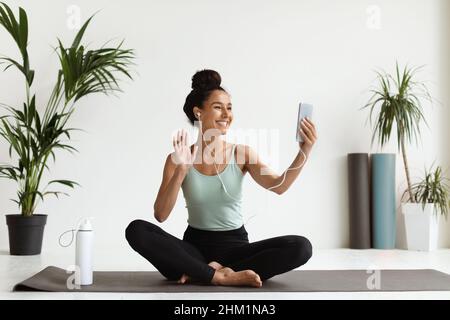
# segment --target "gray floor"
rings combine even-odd
[[[244,299],[382,299],[450,299],[450,291],[439,292],[312,292],[280,293],[276,292],[254,293],[127,293],[69,293],[11,292],[13,286],[45,268],[51,264],[66,269],[73,261],[73,254],[45,253],[39,256],[27,257],[12,257],[5,251],[0,251],[0,299],[139,299]],[[424,252],[414,252],[402,250],[360,250],[338,249],[336,250],[315,250],[313,258],[302,269],[306,270],[357,269],[369,270],[384,269],[435,269],[450,274],[450,250],[440,250],[428,253]],[[96,270],[109,271],[131,270],[140,271],[155,270],[139,257],[128,259],[117,259],[117,251],[114,255],[104,252],[96,257]]]

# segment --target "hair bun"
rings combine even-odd
[[[217,72],[213,70],[201,70],[203,71],[199,71],[193,76],[192,81],[192,89],[195,90],[210,90],[220,88],[221,82],[221,77],[218,72]]]

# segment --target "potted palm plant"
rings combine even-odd
[[[21,214],[5,215],[9,232],[10,254],[15,255],[35,255],[41,252],[43,234],[47,216],[35,214],[38,201],[50,195],[58,196],[65,193],[46,189],[52,185],[64,185],[73,189],[78,183],[68,180],[53,180],[48,182],[45,188],[41,188],[42,176],[45,169],[49,170],[48,163],[51,156],[55,161],[55,150],[60,149],[71,152],[78,151],[62,139],[70,140],[72,131],[77,129],[67,128],[68,122],[75,109],[76,103],[82,98],[94,93],[102,93],[107,94],[119,91],[118,77],[122,75],[131,79],[130,70],[134,56],[133,50],[122,48],[122,43],[115,47],[102,47],[98,49],[88,49],[81,43],[84,34],[92,18],[88,19],[79,31],[70,47],[65,47],[59,39],[56,49],[60,64],[60,68],[57,73],[56,81],[42,115],[35,96],[32,92],[35,71],[31,69],[28,51],[28,18],[24,9],[20,8],[17,19],[8,5],[0,2],[0,25],[10,34],[17,45],[21,55],[21,62],[8,57],[0,57],[0,63],[6,64],[5,70],[13,66],[24,75],[25,101],[20,109],[2,104],[3,109],[8,111],[8,114],[0,117],[0,134],[9,145],[9,155],[11,159],[15,156],[17,163],[12,165],[0,164],[0,177],[16,181],[18,188],[16,201]]]
[[[407,245],[409,250],[424,251],[432,251],[438,248],[439,223],[439,219],[442,214],[447,220],[448,214],[448,209],[450,205],[449,196],[449,186],[446,182],[450,179],[443,177],[441,167],[437,166],[433,172],[433,165],[428,172],[425,168],[425,176],[420,182],[413,184],[411,190],[413,199],[406,190],[402,196],[402,200],[407,195],[407,201],[412,202],[403,204],[403,213],[405,218]]]
[[[370,114],[369,118],[372,126],[372,118],[374,111],[377,114],[372,137],[372,146],[376,137],[382,148],[390,139],[395,126],[397,141],[397,148],[401,152],[403,161],[407,184],[406,194],[409,193],[409,201],[417,205],[416,199],[413,195],[413,188],[410,177],[406,148],[407,143],[411,143],[414,139],[418,143],[420,136],[420,125],[422,121],[428,126],[423,114],[423,110],[422,103],[425,101],[432,102],[432,98],[425,84],[415,81],[415,76],[421,67],[415,68],[404,67],[402,71],[397,62],[394,76],[385,72],[377,72],[377,77],[379,86],[372,91],[373,95],[368,102],[363,108],[370,108]],[[414,205],[410,205],[406,208],[414,207]]]

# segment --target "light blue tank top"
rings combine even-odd
[[[242,194],[242,184],[244,175],[235,160],[235,145],[233,145],[231,156],[227,166],[220,174],[220,176],[227,190],[231,197],[227,195],[217,175],[212,176],[204,175],[192,166],[189,170],[182,184],[182,188],[188,212],[188,223],[191,227],[202,230],[215,231],[224,231],[237,229],[243,226],[243,218],[241,210]]]

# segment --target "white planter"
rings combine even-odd
[[[405,220],[405,226],[408,250],[423,251],[432,251],[437,249],[438,238],[439,216],[434,209],[434,204],[426,204],[424,209],[422,209],[422,204],[410,203],[402,203],[402,210]]]

